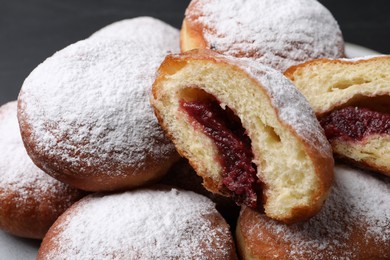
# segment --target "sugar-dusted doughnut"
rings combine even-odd
[[[17,118],[17,101],[10,102],[0,107],[0,216],[0,229],[4,230],[14,235],[29,238],[41,239],[60,214],[85,194],[81,191],[70,187],[54,179],[35,166],[28,156],[23,145],[20,134]]]
[[[190,165],[186,159],[183,158],[173,165],[168,172],[159,182],[161,184],[167,185],[181,189],[191,191],[205,196],[212,200],[216,204],[216,208],[221,214],[230,226],[234,228],[237,222],[238,217],[240,210],[240,208],[234,201],[227,197],[211,192],[204,188],[202,184],[202,177],[198,176],[195,171]]]
[[[243,259],[382,259],[390,259],[390,179],[385,177],[371,175],[366,172],[361,172],[339,164],[335,169],[335,184],[320,213],[306,222],[289,225],[278,223],[246,207],[242,209],[236,231],[237,235],[238,249]]]
[[[253,61],[229,58],[208,50],[195,50],[181,55],[169,55],[162,64],[159,69],[157,78],[153,85],[151,102],[162,126],[175,144],[178,151],[187,159],[204,181],[204,186],[211,191],[233,197],[239,203],[243,203],[253,208],[262,208],[263,203],[267,215],[281,221],[292,222],[308,218],[319,211],[331,185],[333,174],[333,160],[330,146],[308,103],[287,78],[277,71]]]
[[[212,0],[193,0],[187,8],[181,31],[181,47],[182,51],[200,48],[211,49],[221,53],[238,57],[250,58],[282,71],[293,65],[316,58],[326,57],[333,58],[344,57],[344,43],[341,31],[336,21],[330,12],[316,0],[238,0],[234,1]]]
[[[158,259],[237,259],[231,230],[219,213],[215,210],[215,206],[207,197],[191,192],[174,189],[158,190],[142,189],[130,192],[108,195],[102,195],[96,194],[82,199],[62,215],[55,223],[44,238],[39,251],[37,259]]]
[[[145,45],[141,42],[116,39],[88,39],[73,44],[58,52],[38,66],[26,79],[19,94],[18,115],[23,140],[29,154],[35,164],[54,177],[78,188],[90,191],[116,190],[139,186],[161,177],[178,158],[173,144],[166,138],[155,117],[149,102],[150,91],[158,66],[165,56],[155,45]]]
[[[338,60],[324,59],[319,59],[292,67],[286,71],[285,75],[290,78],[310,102],[317,115],[336,156],[350,161],[355,164],[389,175],[390,173],[390,56],[372,56],[363,58]]]
[[[180,35],[179,30],[164,22],[155,18],[144,16],[130,19],[121,20],[108,25],[99,30],[90,36],[90,39],[107,38],[113,39],[132,40],[139,42],[141,42],[146,45],[156,45],[158,50],[165,52],[179,52],[179,41]]]

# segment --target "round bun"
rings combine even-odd
[[[335,171],[335,183],[328,199],[319,214],[312,218],[308,222],[290,225],[278,223],[246,207],[242,209],[236,231],[237,235],[238,249],[243,259],[390,259],[389,245],[390,241],[390,179],[380,178],[364,172],[359,172],[344,166],[336,166]]]
[[[136,187],[160,178],[178,158],[173,144],[166,138],[155,117],[149,102],[150,89],[153,82],[156,70],[165,55],[153,45],[145,45],[140,42],[115,39],[90,39],[77,42],[56,53],[41,64],[28,76],[23,85],[19,96],[18,115],[23,141],[30,156],[36,165],[52,176],[75,187],[90,191],[116,190]]]
[[[277,71],[253,61],[230,58],[215,53],[209,50],[200,50],[177,55],[168,55],[159,70],[157,78],[153,86],[152,104],[161,124],[171,138],[180,154],[187,158],[198,174],[203,177],[204,185],[209,191],[233,197],[238,203],[242,203],[254,208],[264,207],[266,214],[271,217],[286,222],[293,222],[305,219],[317,213],[322,205],[332,182],[333,174],[333,160],[330,147],[316,118],[308,103],[287,78]]]
[[[107,195],[101,195],[97,194],[86,197],[78,202],[57,220],[45,237],[40,247],[37,259],[69,259],[200,259],[237,259],[233,240],[229,227],[221,216],[215,209],[215,205],[207,198],[192,192],[173,189],[159,190],[142,189],[119,194]]]
[[[41,239],[54,222],[66,209],[83,196],[82,192],[60,182],[47,175],[34,165],[28,156],[23,145],[20,134],[17,118],[17,101],[5,104],[0,109],[0,217],[0,229],[4,230],[14,235],[28,238]]]
[[[333,58],[344,57],[344,43],[341,31],[336,21],[330,12],[316,0],[245,0],[233,1],[211,0],[193,0],[187,8],[181,31],[181,48],[182,52],[194,49],[210,49],[220,53],[237,57],[250,58],[279,70],[283,71],[293,65],[316,58],[326,57]]]
[[[289,77],[305,96],[311,104],[317,115],[336,156],[356,164],[390,176],[390,72],[390,56],[372,56],[356,59],[345,59],[341,60],[321,59],[315,60],[289,68],[284,74]]]
[[[118,21],[104,27],[93,34],[88,38],[93,39],[102,39],[106,38],[111,39],[120,39],[141,42],[148,46],[152,45],[156,45],[157,50],[164,52],[179,52],[179,41],[180,35],[179,30],[160,20],[150,17],[140,17]]]

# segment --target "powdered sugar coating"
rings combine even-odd
[[[144,16],[146,17],[140,17],[118,21],[104,27],[90,36],[90,39],[101,39],[103,38],[127,40],[141,42],[147,45],[156,45],[156,49],[168,52],[179,52],[179,30],[155,18]]]
[[[35,226],[32,230],[42,230],[46,231],[54,221],[61,213],[81,196],[81,192],[58,181],[41,171],[31,160],[27,154],[22,141],[17,120],[17,102],[11,102],[4,105],[0,108],[0,203],[0,226],[3,228],[8,228],[3,226],[10,222],[15,223],[15,219],[21,218],[22,220],[28,221],[28,219],[34,220]],[[30,237],[36,237],[40,235],[35,232],[27,230],[23,233]],[[21,227],[16,228],[22,230],[25,223],[20,223]],[[25,212],[29,212],[25,220],[23,216]],[[12,211],[8,211],[11,206]]]
[[[35,166],[29,157],[26,152],[20,135],[19,126],[17,120],[17,115],[16,102],[10,102],[1,107],[0,114],[0,149],[1,153],[0,164],[0,170],[1,176],[0,181],[0,185],[2,192],[0,194],[0,202],[7,193],[3,190],[8,189],[18,193],[21,206],[26,203],[28,199],[33,198],[38,201],[42,200],[50,194],[53,196],[66,190],[68,186],[54,179]]]
[[[331,147],[325,136],[324,132],[315,116],[314,112],[306,98],[301,94],[291,81],[278,71],[250,59],[230,59],[232,63],[236,64],[264,87],[271,99],[272,104],[276,109],[279,119],[285,124],[291,127],[293,131],[297,133],[305,142],[321,152],[322,153],[331,156],[332,152]]]
[[[341,255],[345,259],[358,259],[362,251],[367,253],[370,249],[353,241],[361,240],[368,245],[372,242],[387,246],[390,242],[390,182],[381,180],[369,174],[343,166],[335,166],[335,184],[332,189],[330,195],[320,213],[307,222],[288,226],[260,217],[254,222],[258,223],[248,230],[248,235],[270,244],[287,244],[289,249],[285,253],[292,259],[301,259],[311,256],[317,259],[340,259]],[[381,250],[383,259],[390,257],[388,249],[375,247],[374,251]],[[268,241],[270,235],[277,237],[279,241]],[[362,229],[363,233],[357,231]]]
[[[113,259],[231,259],[233,247],[232,238],[228,227],[219,214],[215,209],[215,205],[207,198],[189,191],[169,190],[142,190],[111,195],[96,195],[85,198],[64,214],[56,223],[43,242],[38,259]]]
[[[35,144],[34,152],[46,158],[55,158],[51,168],[61,165],[65,169],[81,176],[86,172],[111,176],[137,175],[145,169],[152,160],[156,162],[165,161],[176,155],[174,147],[164,134],[157,122],[149,103],[149,93],[157,68],[165,55],[164,51],[158,49],[153,45],[146,45],[136,41],[113,39],[90,39],[77,42],[58,52],[38,66],[25,80],[19,98],[19,120],[24,128],[28,125],[32,135],[28,136]]]
[[[344,45],[341,32],[337,23],[330,12],[318,2],[314,0],[237,0],[233,1],[213,0],[194,0],[186,12],[186,19],[191,23],[202,28],[202,33],[208,49],[216,50],[221,53],[238,57],[250,57],[259,62],[267,64],[276,69],[283,71],[289,67],[311,59],[323,57],[339,58],[344,56]]]

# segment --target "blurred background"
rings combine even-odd
[[[118,20],[140,16],[153,16],[179,28],[186,8],[190,0],[28,0],[0,0],[0,105],[16,99],[21,86],[24,80],[35,67],[56,51],[61,49],[70,44],[87,37],[97,30],[106,25]],[[390,54],[390,9],[389,0],[362,1],[356,0],[324,0],[320,2],[330,10],[339,23],[344,35],[345,41],[366,47],[385,54]]]

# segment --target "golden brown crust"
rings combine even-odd
[[[16,101],[5,104],[0,109],[0,150],[0,229],[17,236],[28,238],[41,239],[57,218],[60,215],[75,202],[84,196],[84,192],[80,191],[51,178],[35,166],[28,157],[24,149],[18,130],[16,115],[16,110],[17,106]]]
[[[300,140],[301,144],[305,147],[305,151],[312,161],[314,165],[315,173],[319,181],[319,185],[315,192],[314,199],[315,203],[309,206],[296,207],[288,218],[280,218],[279,220],[289,223],[301,221],[306,219],[311,216],[315,215],[320,209],[326,197],[326,195],[333,182],[333,168],[334,162],[329,149],[321,151],[317,148],[324,144],[318,143],[311,143],[306,140]],[[153,104],[153,99],[158,99],[159,84],[177,72],[187,64],[193,61],[200,60],[223,65],[231,66],[232,60],[229,58],[221,56],[210,50],[193,50],[177,55],[169,55],[161,65],[158,71],[156,79],[152,89],[152,106]],[[167,123],[163,120],[162,116],[156,107],[154,107],[156,115],[160,124],[166,131],[168,136],[176,145],[178,152],[184,157],[188,158],[191,165],[203,179],[205,187],[212,192],[230,196],[223,188],[221,183],[215,181],[209,177],[208,172],[203,172],[201,166],[196,162],[190,158],[190,154],[178,144],[176,138],[168,129]],[[290,131],[294,136],[300,139],[297,132],[293,127],[282,122],[280,122],[286,129],[286,131]],[[254,77],[248,74],[248,76],[256,85],[259,84]],[[231,69],[233,70],[243,72],[238,66]],[[265,90],[259,87],[259,90],[265,93]],[[268,200],[263,193],[264,201]],[[277,107],[272,108],[277,112]],[[270,98],[267,93],[268,100]]]
[[[243,259],[289,259],[286,253],[288,250],[288,246],[284,243],[279,242],[277,237],[274,236],[265,229],[258,229],[263,226],[257,224],[268,221],[273,221],[265,216],[258,213],[246,207],[242,207],[236,229],[237,249],[238,247],[239,256]],[[256,233],[261,234],[261,236],[252,235]],[[255,229],[254,232],[249,234],[249,231]],[[270,241],[275,242],[270,244]]]
[[[202,36],[202,32],[201,34],[202,28],[198,25],[194,25],[190,23],[185,19],[184,18],[180,34],[180,47],[182,52],[184,52],[195,49],[206,49],[207,46],[205,40]]]
[[[62,192],[57,194],[54,197],[51,193],[41,195],[42,199],[37,201],[33,196],[26,200],[19,192],[2,186],[0,189],[0,195],[5,197],[0,203],[1,208],[0,213],[0,228],[9,233],[17,236],[36,239],[42,239],[51,226],[60,215],[77,200],[78,200],[85,195],[83,193],[72,188],[62,189]],[[25,201],[21,204],[21,200]]]
[[[110,158],[101,158],[100,165],[111,165],[110,170],[113,172],[118,171],[122,174],[115,176],[111,176],[103,169],[96,165],[90,165],[82,161],[76,167],[72,167],[69,162],[61,160],[58,156],[50,156],[47,151],[42,151],[36,148],[36,141],[32,133],[31,128],[21,106],[22,100],[18,101],[18,117],[23,141],[27,152],[34,163],[48,174],[57,179],[74,187],[88,191],[108,191],[130,189],[155,182],[163,176],[166,172],[180,157],[174,152],[165,160],[160,160],[149,155],[144,160],[149,162],[140,170],[137,165],[114,165]],[[78,157],[77,152],[68,151],[69,156]],[[82,168],[82,174],[79,173]]]

